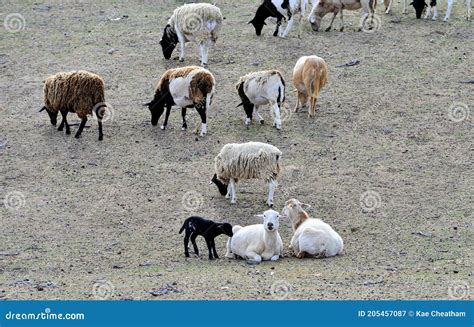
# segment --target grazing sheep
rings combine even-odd
[[[259,263],[263,260],[277,261],[282,254],[283,246],[282,240],[278,231],[280,218],[287,218],[273,210],[268,210],[260,215],[255,215],[263,219],[263,224],[257,224],[244,227],[238,225],[233,227],[233,231],[234,235],[227,241],[227,248],[226,257],[231,258],[240,257],[255,263]]]
[[[196,216],[192,216],[185,220],[179,232],[180,235],[185,230],[184,246],[185,252],[185,256],[189,258],[189,252],[188,247],[189,239],[191,239],[196,255],[199,255],[199,251],[196,242],[196,237],[199,235],[203,236],[207,243],[209,254],[209,259],[219,258],[215,246],[214,240],[218,235],[224,234],[230,237],[233,237],[232,226],[228,223],[216,223],[211,220]]]
[[[250,142],[240,144],[234,143],[230,144],[226,144],[215,158],[215,173],[209,184],[215,183],[220,193],[227,198],[231,197],[231,203],[235,204],[237,200],[236,193],[236,184],[239,179],[264,179],[269,182],[269,189],[267,203],[269,206],[273,206],[273,197],[275,188],[277,185],[277,180],[281,171],[281,160],[282,152],[274,146],[269,144],[257,142]]]
[[[385,12],[386,14],[390,14],[392,10],[391,9],[393,2],[393,0],[384,0],[385,7],[386,11]],[[408,14],[408,0],[404,0],[403,3],[403,9],[402,13],[404,14]]]
[[[176,105],[180,107],[183,121],[182,130],[187,130],[186,115],[187,108],[195,108],[199,114],[202,122],[200,135],[203,136],[207,133],[207,111],[210,107],[212,98],[215,91],[215,80],[213,75],[207,70],[201,67],[195,66],[189,66],[185,67],[170,69],[163,74],[157,85],[154,98],[151,102],[145,104],[149,109],[151,113],[151,122],[153,126],[157,125],[160,118],[164,111],[166,105],[166,111],[164,123],[161,127],[162,130],[166,129],[172,105]]]
[[[317,99],[320,91],[325,86],[327,79],[327,67],[326,63],[322,58],[312,55],[314,56],[304,56],[299,59],[294,67],[293,76],[293,83],[298,93],[297,101],[293,112],[297,112],[300,106],[306,106],[309,97],[310,102],[309,117],[315,117]]]
[[[93,109],[98,119],[99,137],[99,141],[103,139],[102,122],[106,105],[104,93],[104,81],[100,76],[86,71],[74,71],[70,72],[61,72],[47,78],[44,84],[44,101],[45,105],[39,112],[46,110],[49,116],[52,125],[56,127],[58,112],[61,112],[62,120],[58,129],[60,132],[66,126],[66,134],[70,134],[70,127],[66,119],[68,112],[76,113],[81,120],[81,122],[75,137],[79,138],[87,121],[87,115],[92,115]]]
[[[238,106],[242,105],[247,116],[244,124],[248,126],[251,122],[253,113],[254,111],[261,124],[265,122],[258,112],[258,107],[264,105],[270,104],[273,108],[274,112],[274,125],[277,129],[281,129],[281,124],[280,109],[282,104],[285,100],[285,82],[280,72],[276,70],[270,70],[266,71],[253,72],[241,77],[236,85],[237,90],[242,102]]]
[[[341,26],[340,31],[344,31],[343,14],[343,10],[357,10],[362,8],[363,12],[359,27],[359,31],[363,30],[370,11],[371,15],[371,19],[370,24],[373,25],[373,20],[375,13],[376,0],[320,0],[312,9],[309,17],[309,21],[313,30],[318,31],[323,17],[332,11],[333,15],[330,25],[325,31],[330,31],[336,16],[340,11]]]
[[[254,26],[257,36],[260,36],[264,25],[266,25],[265,20],[269,17],[275,17],[277,20],[276,30],[274,31],[273,36],[277,36],[285,38],[289,33],[294,23],[294,15],[300,13],[299,22],[298,38],[301,38],[302,20],[305,14],[306,7],[308,4],[308,0],[264,0],[262,4],[259,7],[253,19],[248,23]],[[280,29],[283,20],[288,20],[288,23],[286,27],[283,31]]]
[[[343,250],[343,241],[339,234],[331,228],[331,226],[319,219],[310,218],[303,207],[310,207],[309,205],[302,203],[295,199],[291,199],[286,202],[282,213],[288,216],[292,222],[292,226],[294,234],[291,240],[290,247],[294,252],[298,258],[304,258],[306,255],[314,257],[331,257],[340,254]]]
[[[217,40],[219,31],[223,20],[223,17],[219,8],[213,5],[204,3],[190,4],[185,4],[175,9],[164,30],[160,44],[162,47],[162,51],[165,59],[169,59],[178,42],[180,43],[180,51],[179,60],[184,62],[185,43],[191,41],[198,45],[200,52],[200,57],[202,66],[206,66],[208,62],[208,53],[209,47],[213,46]]]
[[[433,13],[432,20],[436,20],[438,15],[437,6],[437,0],[414,0],[411,4],[414,8],[416,13],[416,19],[420,19],[422,14],[426,7],[426,11],[424,19],[428,19],[431,14],[431,10],[433,7]],[[448,2],[446,14],[443,20],[448,21],[451,13],[452,7],[454,3],[454,0],[448,0]],[[467,14],[467,20],[470,20],[471,12],[471,0],[466,0]]]

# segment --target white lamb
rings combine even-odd
[[[233,236],[227,241],[227,248],[226,257],[230,258],[234,258],[237,256],[256,263],[260,263],[262,260],[267,261],[269,260],[274,261],[278,260],[282,253],[283,247],[283,243],[278,231],[279,225],[279,218],[286,218],[286,217],[273,210],[267,210],[261,215],[257,215],[255,216],[263,218],[263,224],[257,224],[243,227],[238,225],[233,227]]]
[[[171,55],[179,41],[180,47],[179,61],[184,61],[185,43],[190,41],[195,43],[199,46],[201,62],[202,66],[207,66],[208,60],[208,53],[209,47],[213,46],[217,40],[219,31],[222,25],[223,17],[219,8],[213,5],[205,3],[198,3],[194,4],[185,4],[175,9],[164,30],[162,38],[160,42],[165,59],[170,59]]]
[[[231,197],[231,203],[235,204],[237,200],[236,193],[236,184],[239,179],[265,179],[269,184],[269,189],[267,203],[269,206],[273,206],[273,197],[275,188],[277,185],[277,180],[280,175],[281,169],[281,160],[282,152],[274,146],[269,144],[257,142],[239,143],[226,144],[215,158],[215,173],[209,184],[215,183],[218,188],[220,193],[227,198]]]
[[[292,222],[294,234],[291,240],[290,247],[294,252],[298,258],[303,258],[307,255],[313,257],[331,257],[340,254],[343,250],[343,241],[339,234],[328,224],[319,219],[310,218],[303,207],[310,207],[309,205],[302,203],[295,199],[291,199],[286,202],[282,213],[288,216]]]

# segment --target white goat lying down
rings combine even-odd
[[[233,236],[227,241],[227,248],[226,257],[231,258],[240,257],[248,260],[252,262],[259,263],[263,260],[269,260],[274,261],[278,260],[282,253],[283,247],[283,243],[278,231],[279,225],[279,218],[286,218],[286,217],[271,209],[264,212],[263,215],[257,215],[255,216],[263,218],[263,224],[256,224],[243,227],[238,225],[233,227]]]
[[[328,224],[319,219],[310,218],[303,207],[310,207],[309,205],[302,203],[295,199],[291,199],[286,202],[282,213],[288,216],[292,222],[294,234],[290,243],[290,247],[298,258],[303,258],[307,255],[313,257],[331,257],[340,254],[343,250],[343,241],[339,234]]]

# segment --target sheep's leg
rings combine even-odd
[[[210,247],[209,248],[209,257],[212,261],[212,255],[213,253],[214,258],[218,259],[219,257],[216,250],[215,245],[215,241],[212,239],[210,239],[209,242]],[[211,252],[212,249],[212,253]]]
[[[447,8],[445,16],[443,20],[444,22],[448,21],[451,13],[452,8],[454,1],[455,0],[448,0]],[[468,10],[470,7],[469,5]]]
[[[184,107],[182,108],[181,109],[181,113],[183,122],[182,126],[182,130],[186,130],[187,129],[186,116],[187,109]]]
[[[282,38],[286,38],[292,28],[292,27],[294,23],[294,18],[292,14],[290,12],[289,15],[289,19],[286,27],[282,35],[281,36]]]
[[[229,199],[231,197],[231,193],[232,187],[231,189],[230,185],[228,185],[227,189],[227,193],[225,197],[227,199]]]
[[[433,9],[434,11],[432,19],[434,21],[437,19],[438,15],[438,13],[436,5],[433,7]]]
[[[297,91],[297,97],[296,104],[294,108],[293,112],[296,112],[294,113],[298,112],[300,105],[300,93],[301,92]]]
[[[341,24],[340,31],[342,32],[344,29],[343,15],[343,11],[341,8],[340,14],[340,18]]]
[[[403,13],[403,14],[407,15],[405,14],[408,14],[408,0],[404,0]]]
[[[205,239],[208,249],[209,255],[209,260],[213,260],[214,258],[212,252],[212,241],[207,239]]]
[[[336,16],[337,16],[337,12],[336,10],[333,14],[333,16],[331,21],[329,27],[327,27],[325,31],[327,32],[331,30],[332,26]]]
[[[186,229],[184,240],[184,245],[185,255],[186,257],[190,257],[189,252],[188,246],[189,242],[190,234]]]
[[[199,251],[196,243],[196,239],[198,235],[199,234],[193,233],[190,238],[193,245],[194,250],[195,254],[199,256]]]
[[[68,110],[61,110],[62,120],[59,127],[58,126],[58,131],[62,131],[64,126],[66,127],[66,133],[68,136],[71,132],[70,131],[69,123],[68,125],[67,118]]]
[[[283,16],[277,16],[277,19],[276,28],[273,34],[274,37],[278,36],[280,33],[280,29],[282,22]]]
[[[185,50],[185,41],[184,36],[181,35],[181,33],[177,33],[178,39],[180,46],[180,51],[179,60],[180,62],[184,62]]]
[[[275,116],[274,121],[274,125],[279,131],[281,128],[281,124],[280,109],[279,105],[276,102],[272,104],[272,105],[274,112],[274,116]]]
[[[388,0],[388,4],[386,5],[386,9],[385,14],[387,14],[391,13],[391,8],[393,0]],[[384,1],[386,4],[386,0]]]
[[[258,254],[255,252],[247,252],[245,255],[245,256],[248,260],[252,262],[259,263],[262,261],[262,257]]]
[[[171,111],[171,107],[172,107],[171,105],[167,104],[166,108],[165,119],[163,125],[161,127],[162,130],[165,130],[168,123],[169,116]]]
[[[96,116],[98,119],[98,127],[99,135],[98,140],[101,141],[103,140],[103,135],[102,122],[101,117],[103,116],[100,112],[100,111],[103,107],[100,106],[100,107],[96,109]]]
[[[246,103],[245,105],[244,103],[244,110],[246,114],[245,125],[248,127],[251,123],[253,117],[254,105],[250,103]]]
[[[257,117],[257,118],[261,124],[264,124],[264,120],[262,116],[261,116],[258,111],[258,107],[256,104],[254,107],[254,112]]]
[[[228,258],[234,258],[234,255],[231,250],[231,242],[232,238],[229,238],[226,245],[226,252],[225,257]]]
[[[368,9],[366,12],[364,9],[364,13],[363,13],[359,28],[359,31],[362,31],[365,25],[367,19],[369,15]]]
[[[236,195],[235,180],[231,178],[230,181],[229,186],[231,189],[231,204],[235,204],[237,201]]]
[[[87,117],[83,118],[81,122],[77,132],[76,133],[75,138],[79,138],[82,132],[87,121]]]
[[[466,0],[467,12],[466,20],[467,18],[468,22],[471,18],[471,0]]]
[[[267,203],[271,208],[273,205],[273,199],[275,188],[277,184],[275,180],[272,177],[269,181],[269,189]]]
[[[206,115],[206,110],[205,106],[204,108],[200,105],[196,105],[195,107],[199,114],[200,115],[202,124],[201,125],[201,129],[200,136],[204,136],[207,132]]]
[[[199,45],[201,57],[201,64],[203,67],[207,67],[208,63],[208,46],[206,43],[202,43]]]
[[[275,255],[271,257],[270,260],[273,261],[277,261],[278,260],[280,256],[279,255]]]
[[[423,19],[426,19],[430,16],[431,12],[431,6],[428,6],[426,10],[425,17],[424,15]]]

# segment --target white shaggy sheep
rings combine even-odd
[[[172,53],[178,42],[180,43],[180,53],[179,60],[184,62],[184,57],[185,43],[191,41],[197,44],[200,50],[201,65],[206,66],[208,62],[208,49],[217,42],[218,35],[223,19],[220,9],[213,5],[205,3],[195,3],[183,5],[175,9],[164,30],[162,38],[160,42],[165,59],[170,59]]]
[[[231,258],[238,256],[253,262],[259,263],[263,260],[267,261],[269,260],[274,261],[278,260],[282,253],[283,247],[283,243],[278,231],[279,225],[279,218],[286,218],[286,217],[273,210],[267,210],[261,215],[257,215],[255,216],[263,218],[263,224],[257,224],[244,227],[238,225],[233,227],[233,236],[227,241],[227,248],[226,257]]]
[[[251,123],[253,111],[261,123],[265,122],[258,112],[258,107],[264,105],[269,104],[273,107],[274,113],[274,125],[277,129],[281,129],[280,107],[285,100],[285,82],[280,72],[276,70],[263,71],[253,72],[241,77],[236,85],[237,90],[242,102],[238,105],[243,105],[245,111],[247,116],[245,123],[247,126]]]
[[[267,204],[273,206],[273,196],[277,181],[281,171],[281,162],[282,152],[274,146],[269,144],[257,142],[249,142],[240,144],[234,143],[230,144],[226,144],[215,158],[215,173],[210,183],[216,183],[220,193],[228,198],[231,196],[231,203],[233,204],[237,202],[235,184],[240,179],[264,179],[269,182],[269,190]]]
[[[309,207],[309,205],[302,203],[295,199],[291,199],[286,202],[282,213],[288,216],[292,222],[294,234],[291,240],[290,247],[294,252],[298,258],[302,258],[306,255],[314,257],[331,257],[340,254],[343,250],[343,241],[339,234],[328,224],[319,219],[310,218],[303,207]]]

